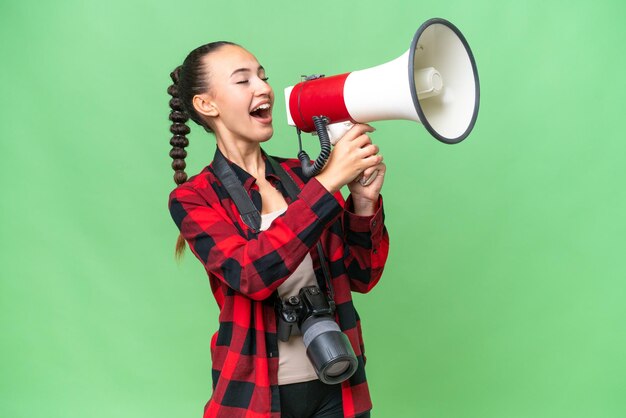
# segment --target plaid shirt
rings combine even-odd
[[[349,339],[359,362],[357,372],[342,385],[344,417],[353,417],[371,409],[371,402],[364,369],[365,357],[359,317],[353,305],[351,291],[365,293],[372,289],[381,277],[388,252],[389,239],[383,221],[382,197],[376,214],[367,218],[351,213],[351,197],[345,203],[340,193],[330,194],[315,178],[307,179],[302,173],[299,160],[276,159],[302,190],[295,201],[291,201],[268,161],[265,167],[266,177],[284,196],[289,205],[285,213],[274,221],[268,230],[256,233],[243,223],[236,207],[210,165],[170,193],[169,207],[171,215],[195,255],[203,264],[208,274],[211,288],[220,310],[219,329],[211,339],[213,393],[205,408],[204,417],[251,417],[280,418],[280,403],[277,378],[278,350],[274,304],[278,288],[298,266],[308,253],[312,255],[316,277],[323,289],[325,281],[315,246],[321,241],[329,267],[336,305],[336,321]],[[259,211],[262,205],[255,179],[238,166],[229,162]]]

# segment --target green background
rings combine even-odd
[[[202,267],[189,252],[179,265],[172,258],[177,231],[167,212],[167,195],[174,185],[169,164],[168,73],[197,45],[222,38],[244,44],[264,64],[276,92],[275,135],[265,148],[273,154],[296,156],[295,132],[285,124],[283,88],[298,81],[301,74],[335,74],[379,65],[404,53],[420,23],[432,17],[445,17],[461,29],[475,54],[481,81],[481,109],[475,129],[465,142],[450,147],[433,140],[421,125],[406,121],[379,122],[374,136],[388,165],[384,194],[392,247],[383,280],[370,294],[355,296],[364,327],[375,417],[479,418],[617,418],[626,416],[626,315],[625,220],[626,139],[624,135],[626,7],[622,1],[397,1],[193,1],[63,0],[48,2],[1,0],[0,11],[1,154],[0,349],[0,418],[199,417],[211,391],[209,340],[217,325],[217,310]],[[214,139],[193,127],[187,172],[196,173],[213,158]]]

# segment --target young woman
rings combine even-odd
[[[261,149],[261,144],[273,137],[272,116],[274,97],[264,69],[250,52],[230,42],[213,42],[195,49],[171,75],[174,84],[169,87],[172,126],[171,153],[177,186],[168,199],[170,212],[181,233],[176,254],[181,255],[186,242],[205,268],[219,309],[219,329],[211,340],[213,393],[205,408],[204,417],[368,417],[371,403],[364,370],[365,360],[359,317],[352,303],[351,291],[367,293],[380,279],[388,251],[388,237],[383,221],[381,190],[386,169],[378,150],[367,134],[374,130],[369,125],[356,124],[334,147],[325,169],[312,179],[304,176],[298,160],[273,158],[297,185],[300,193],[293,199],[271,160]],[[357,370],[349,379],[334,385],[321,382],[307,357],[301,336],[293,335],[285,343],[277,338],[276,302],[293,295],[306,286],[319,284],[323,289],[325,280],[330,281],[336,307],[334,318],[355,352],[358,362]],[[216,136],[217,148],[213,163],[189,180],[184,172],[189,118]],[[262,223],[258,230],[246,225],[215,167],[217,158],[224,160],[261,215]],[[357,180],[378,171],[378,176],[366,187]],[[345,202],[339,190],[347,184],[351,195]],[[316,248],[318,241],[322,245],[324,259],[319,258]]]

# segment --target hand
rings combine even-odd
[[[367,133],[374,131],[374,128],[366,124],[355,124],[337,143],[331,152],[330,156],[325,168],[316,178],[329,192],[334,193],[357,178],[365,171],[382,163],[382,156],[377,155],[379,151],[378,147],[373,144]]]
[[[374,214],[377,209],[378,202],[381,189],[384,182],[384,177],[386,170],[386,166],[383,162],[364,171],[362,177],[355,180],[347,185],[351,193],[354,206],[354,213],[363,216],[369,216]],[[370,180],[367,184],[361,179]]]

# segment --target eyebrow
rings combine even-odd
[[[236,74],[243,72],[251,72],[252,70],[248,68],[240,68],[233,71],[233,73],[229,76],[231,77],[235,75]],[[257,69],[257,73],[260,70],[265,70],[263,66],[259,66]]]

